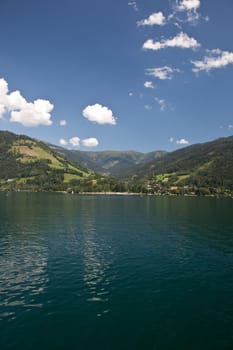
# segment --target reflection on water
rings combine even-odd
[[[40,229],[36,222],[36,206],[32,205],[28,196],[23,196],[21,201],[15,200],[15,196],[10,194],[0,202],[0,221],[1,219],[0,233],[0,320],[6,317],[12,320],[21,314],[21,312],[26,312],[34,308],[41,308],[43,305],[43,295],[48,281],[48,277],[46,272],[48,251],[47,247],[42,241],[39,233]]]
[[[0,311],[1,309],[0,318],[10,315],[12,317],[19,311],[15,306],[20,306],[27,310],[36,307],[42,307],[43,303],[38,300],[38,296],[44,292],[48,279],[46,274],[47,258],[47,249],[36,242],[18,241],[16,247],[16,242],[8,239],[7,245],[9,246],[7,250],[5,244],[4,252],[0,247],[0,273],[1,277],[0,282]]]
[[[228,199],[192,198],[119,197],[19,193],[6,196],[0,192],[0,319],[1,323],[0,348],[6,350],[57,350],[72,349],[89,350],[96,349],[129,350],[154,349],[195,350],[204,348],[208,350],[231,349],[232,344],[233,312],[232,292],[233,284],[233,201]]]
[[[111,264],[111,260],[108,256],[112,254],[111,247],[108,247],[108,251],[105,251],[106,247],[100,240],[96,231],[95,211],[95,207],[92,206],[91,211],[89,206],[89,212],[88,216],[84,216],[82,222],[84,234],[83,250],[83,258],[84,272],[83,279],[86,285],[87,289],[86,295],[87,295],[86,301],[98,304],[96,312],[98,317],[109,312],[109,308],[108,304],[109,298],[109,286],[110,282],[108,274],[108,270]]]

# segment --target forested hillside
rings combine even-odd
[[[129,178],[133,178],[138,181],[147,179],[152,183],[166,187],[173,186],[183,187],[184,186],[195,186],[199,188],[219,188],[233,190],[233,136],[227,138],[223,138],[210,142],[202,144],[198,144],[181,149],[167,154],[163,157],[155,161],[137,167],[128,172],[127,177]]]
[[[156,151],[147,153],[143,153],[134,151],[101,151],[97,152],[89,151],[69,150],[58,146],[50,145],[56,151],[75,161],[89,169],[91,169],[99,173],[112,176],[119,178],[124,178],[126,172],[130,171],[133,167],[139,164],[145,164],[149,162],[160,158],[168,152],[162,151]]]
[[[217,194],[232,195],[233,191],[233,136],[206,143],[193,145],[170,153],[159,151],[146,154],[132,151],[127,152],[91,152],[71,151],[36,140],[24,135],[18,135],[5,131],[0,131],[0,189],[29,190],[63,191],[78,192],[125,192],[167,194]],[[103,175],[104,170],[108,173],[115,174],[115,178]],[[97,168],[102,174],[95,173]]]
[[[77,163],[56,152],[46,144],[40,141],[36,140],[24,135],[18,135],[5,131],[0,131],[0,187],[3,191],[5,189],[23,190],[32,190],[73,191],[80,192],[78,191],[103,190],[109,190],[117,186],[115,181],[108,178],[99,176],[93,171],[88,170],[81,166]]]

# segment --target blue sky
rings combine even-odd
[[[161,149],[172,150],[188,145],[231,135],[233,130],[233,43],[232,39],[233,27],[233,0],[120,0],[116,1],[110,0],[91,1],[85,0],[19,0],[0,1],[0,129],[27,135],[68,148],[84,150],[127,150],[132,149],[144,152]]]

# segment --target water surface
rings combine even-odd
[[[103,196],[84,196],[38,193],[0,193],[0,350],[75,349],[79,350],[100,349],[180,349],[229,350],[233,348],[233,200],[210,198],[174,198]]]

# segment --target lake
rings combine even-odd
[[[218,350],[233,349],[233,199],[173,197],[108,196],[72,195],[41,193],[0,193],[0,349],[47,350],[131,349],[182,350]]]

